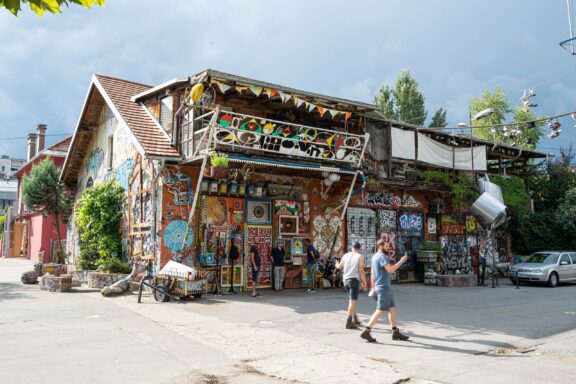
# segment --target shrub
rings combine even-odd
[[[225,153],[217,152],[213,152],[210,157],[211,165],[214,167],[220,167],[227,168],[229,164],[229,158],[227,154]]]

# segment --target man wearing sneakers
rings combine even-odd
[[[408,259],[406,253],[394,266],[390,265],[387,255],[389,251],[389,245],[382,239],[377,242],[377,253],[373,255],[371,264],[372,272],[372,289],[370,293],[377,301],[377,307],[364,331],[362,332],[361,337],[369,342],[376,342],[376,339],[372,337],[370,333],[372,328],[377,322],[385,311],[388,311],[389,320],[393,330],[392,337],[393,340],[408,340],[409,337],[400,333],[397,326],[395,306],[393,296],[391,290],[391,283],[390,274],[396,272]]]
[[[349,295],[348,316],[345,328],[348,329],[358,329],[358,327],[361,323],[358,318],[356,312],[357,303],[359,292],[361,287],[360,282],[362,283],[362,287],[366,287],[366,279],[363,266],[363,257],[360,253],[361,246],[359,242],[355,242],[352,247],[352,251],[345,254],[342,258],[336,265],[336,269],[343,269],[343,274],[344,286]]]
[[[307,272],[308,288],[307,293],[315,293],[315,274],[318,269],[318,265],[319,253],[315,248],[310,239],[306,238],[304,241],[304,246],[306,247],[307,261]]]

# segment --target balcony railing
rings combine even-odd
[[[216,110],[192,119],[194,123],[186,125],[181,131],[180,142],[180,149],[183,156],[189,158],[207,149],[223,150],[231,152],[239,152],[293,157],[307,160],[338,163],[344,166],[359,167],[361,163],[368,140],[368,135],[359,135],[273,120],[255,116]]]

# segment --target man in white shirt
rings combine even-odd
[[[343,269],[343,274],[344,286],[349,295],[348,314],[346,325],[346,329],[358,329],[358,325],[362,325],[357,316],[356,311],[358,297],[361,287],[366,287],[366,279],[363,266],[363,256],[360,254],[361,246],[359,242],[354,242],[351,252],[345,254],[336,265],[336,269]],[[361,279],[362,286],[359,284]]]

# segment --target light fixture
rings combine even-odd
[[[338,182],[340,179],[340,175],[336,173],[331,173],[328,175],[328,179],[333,182]]]
[[[475,114],[472,118],[472,120],[477,120],[488,117],[489,116],[493,114],[494,112],[493,108],[488,108],[486,109],[481,111]]]

